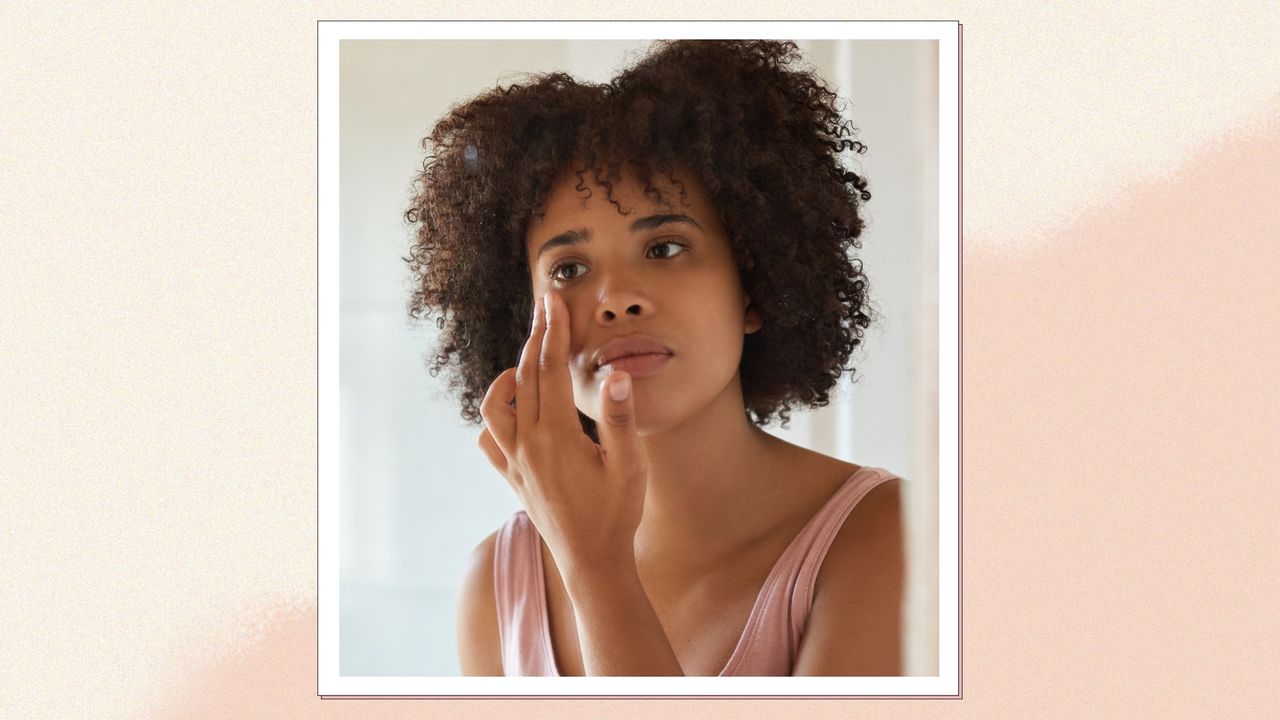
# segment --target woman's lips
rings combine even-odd
[[[598,372],[603,375],[618,370],[627,372],[632,378],[645,377],[658,372],[670,360],[671,355],[667,353],[647,353],[620,357],[601,365]]]
[[[660,371],[673,354],[663,341],[642,333],[635,333],[611,339],[592,354],[592,359],[596,365],[598,375],[606,375],[617,370],[622,370],[637,378],[648,376]]]

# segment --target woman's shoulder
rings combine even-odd
[[[887,543],[898,539],[902,509],[903,479],[891,472],[879,467],[855,464],[815,453],[819,467],[825,467],[826,478],[841,478],[835,482],[829,480],[823,491],[829,499],[852,482],[857,488],[870,487],[864,492],[854,491],[854,502],[836,534],[827,555],[835,554],[837,562],[822,565],[841,566],[842,555],[880,549]]]
[[[501,530],[495,530],[477,544],[466,560],[459,594],[457,611],[458,645],[461,668],[464,675],[503,675],[496,595],[494,580],[494,566],[498,537]]]
[[[789,443],[785,443],[787,454],[786,464],[790,469],[789,476],[801,480],[797,483],[788,483],[789,492],[797,493],[804,498],[804,504],[821,506],[853,476],[863,470],[863,466]]]
[[[868,502],[872,497],[881,498],[887,495],[896,495],[904,479],[883,468],[850,462],[812,450],[787,443],[791,455],[788,462],[794,471],[791,475],[806,479],[801,488],[804,493],[810,496],[810,501],[829,499],[847,483],[858,476],[868,482],[874,481],[875,485],[857,505],[871,507],[877,505],[877,501]]]
[[[501,525],[481,540],[470,552],[465,562],[462,583],[463,593],[472,592],[493,597],[495,593],[494,577],[497,563],[501,560],[500,554],[510,555],[513,544],[530,538],[525,526],[531,527],[525,510],[519,510],[506,517]]]
[[[815,580],[808,626],[815,640],[809,643],[808,657],[799,657],[796,674],[900,675],[899,639],[901,634],[901,606],[904,590],[903,479],[879,468],[865,468],[877,478],[876,484],[862,496],[851,509],[834,537],[820,566]]]
[[[849,462],[808,450],[806,475],[809,479],[803,493],[808,496],[804,504],[809,517],[826,508],[847,487],[861,488],[871,486],[865,493],[853,488],[855,502],[836,534],[828,554],[834,553],[838,556],[851,552],[860,552],[859,545],[869,541],[871,533],[891,534],[899,530],[894,524],[901,512],[902,478],[882,468]]]

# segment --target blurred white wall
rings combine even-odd
[[[429,378],[422,359],[435,346],[434,329],[410,329],[405,310],[410,289],[404,261],[411,238],[401,218],[410,196],[410,182],[425,157],[418,142],[450,105],[526,72],[561,70],[591,82],[604,82],[649,47],[648,41],[346,41],[341,43],[340,96],[340,674],[352,676],[443,676],[460,674],[455,644],[455,600],[464,560],[472,547],[520,507],[513,493],[474,445],[480,428],[464,424],[441,379]],[[797,41],[808,62],[852,105],[847,111],[869,149],[853,161],[855,169],[869,177],[871,195],[862,252],[874,302],[886,319],[871,331],[854,361],[860,380],[843,384],[830,407],[794,416],[790,429],[768,428],[789,441],[856,463],[884,467],[910,481],[906,513],[910,570],[907,603],[906,669],[909,674],[937,673],[937,170],[937,45],[931,41],[809,41]]]

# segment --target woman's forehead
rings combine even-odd
[[[620,168],[620,179],[612,183],[612,193],[596,182],[592,170],[584,171],[580,180],[575,170],[579,165],[572,166],[557,177],[539,215],[535,214],[528,224],[524,240],[526,258],[531,271],[547,258],[557,257],[551,251],[559,247],[589,245],[596,238],[645,237],[649,231],[657,229],[692,233],[708,242],[707,249],[727,248],[726,230],[719,213],[699,177],[687,168],[677,164],[671,172],[651,171],[650,188],[661,190],[662,200],[652,191],[646,195],[644,186],[630,166]]]
[[[661,191],[662,201],[652,192],[647,194],[632,167],[628,165],[621,167],[621,178],[613,182],[611,190],[596,182],[592,170],[583,172],[580,180],[575,165],[561,172],[553,182],[541,214],[533,217],[530,224],[528,241],[542,234],[559,232],[570,228],[558,228],[566,222],[575,222],[589,217],[601,223],[630,223],[639,218],[655,213],[676,213],[688,215],[703,223],[714,220],[715,214],[702,184],[693,172],[678,165],[671,173],[652,171],[649,181],[650,186]],[[617,204],[610,202],[610,193]]]

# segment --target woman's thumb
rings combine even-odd
[[[631,377],[624,371],[614,371],[605,378],[601,401],[603,423],[598,423],[599,434],[607,465],[619,470],[634,467],[639,457],[639,437],[636,429]]]

